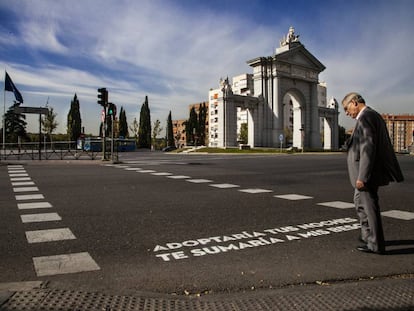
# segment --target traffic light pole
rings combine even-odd
[[[107,160],[106,155],[106,129],[107,125],[106,121],[108,102],[108,92],[106,88],[99,88],[98,91],[98,104],[99,104],[103,107],[104,117],[103,115],[102,126],[102,134],[103,138],[102,145],[102,159],[103,161]]]
[[[114,118],[112,115],[111,135],[111,159],[113,163],[115,162],[114,151]]]
[[[104,113],[102,133],[103,137],[102,146],[102,161],[106,161],[107,160],[106,155],[106,126],[107,128],[106,120],[107,110],[106,112],[106,107],[104,107]]]

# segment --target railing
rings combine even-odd
[[[92,151],[87,151],[80,149],[74,141],[68,141],[64,142],[58,141],[60,142],[48,142],[39,144],[39,142],[25,143],[7,143],[1,146],[1,159],[5,160],[72,160],[74,159],[79,160],[83,159],[94,160],[98,158],[101,158],[102,152]]]

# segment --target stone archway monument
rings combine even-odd
[[[225,147],[237,146],[237,107],[247,110],[248,144],[253,147],[279,147],[283,136],[285,146],[292,146],[300,149],[309,148],[318,149],[322,148],[321,127],[321,119],[324,120],[324,126],[329,128],[324,131],[324,149],[337,149],[338,129],[338,109],[337,105],[333,108],[326,104],[326,94],[324,99],[318,94],[319,74],[326,68],[316,57],[311,54],[299,40],[299,36],[295,34],[295,29],[291,26],[288,33],[280,42],[280,47],[276,49],[274,55],[266,57],[258,57],[248,61],[247,64],[253,68],[251,92],[246,95],[234,94],[227,79],[222,84],[220,89],[210,91],[210,146]]]
[[[277,147],[279,143],[280,134],[286,135],[286,131],[291,133],[293,147],[302,148],[322,148],[320,133],[320,122],[318,104],[318,75],[326,68],[318,59],[311,54],[299,40],[299,36],[295,34],[294,28],[290,27],[288,34],[280,42],[280,47],[276,49],[275,54],[268,57],[259,57],[246,62],[253,68],[254,94],[263,98],[263,102],[257,110],[260,125],[255,127],[256,131],[254,140],[255,146]]]

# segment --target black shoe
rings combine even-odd
[[[361,252],[368,253],[378,254],[382,254],[384,253],[383,251],[379,251],[377,252],[370,249],[365,245],[361,246],[358,246],[356,249]]]

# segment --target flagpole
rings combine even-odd
[[[6,159],[5,146],[5,140],[6,138],[5,131],[6,133],[5,126],[6,121],[5,123],[6,103],[5,105],[6,97],[6,93],[5,86],[3,90],[4,95],[3,100],[3,133],[3,155],[4,159]]]

